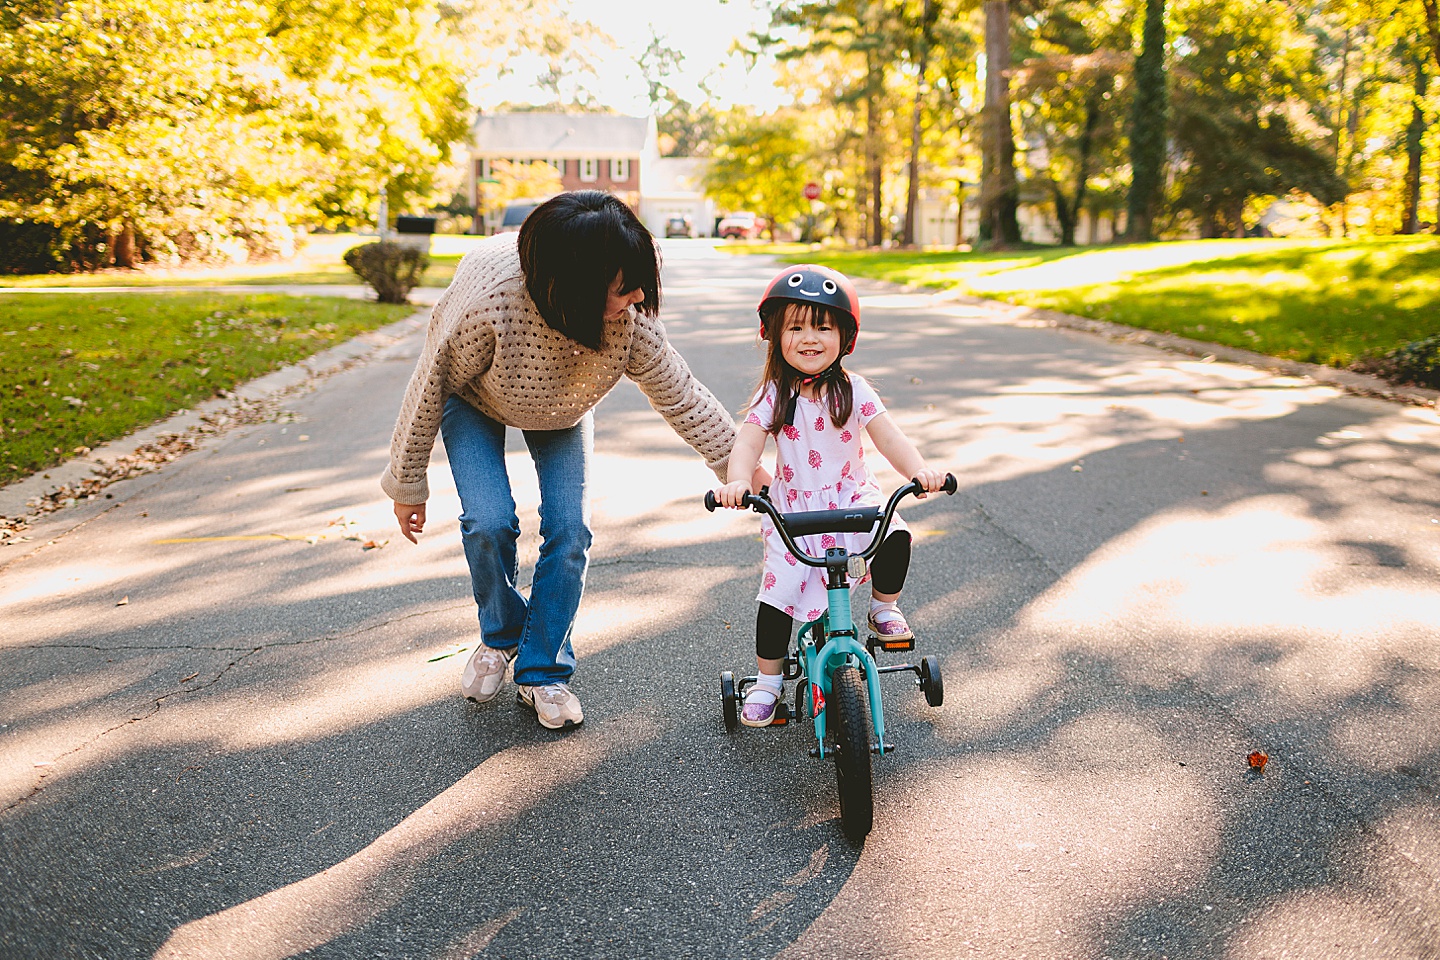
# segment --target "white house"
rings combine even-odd
[[[642,168],[640,188],[640,217],[649,230],[658,236],[664,236],[666,221],[675,216],[686,216],[690,218],[696,236],[712,236],[718,214],[714,203],[703,194],[701,186],[707,161],[701,158],[681,157],[657,158]]]

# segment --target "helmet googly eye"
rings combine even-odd
[[[822,284],[822,287],[825,293],[832,295],[836,293],[838,288],[834,281],[829,279],[825,279]]]
[[[799,287],[803,282],[804,278],[802,273],[794,273],[788,279],[788,284],[792,287]]]

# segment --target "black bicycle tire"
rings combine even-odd
[[[871,831],[873,824],[873,784],[870,747],[870,713],[864,677],[855,666],[845,665],[835,671],[827,711],[830,726],[837,749],[835,760],[837,791],[840,802],[842,830],[851,841],[860,842]]]

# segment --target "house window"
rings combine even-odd
[[[489,159],[477,159],[475,162],[475,175],[477,179],[482,180],[490,179],[491,175]]]
[[[565,173],[565,159],[551,158],[545,161],[550,165],[563,177]]]
[[[599,163],[598,159],[588,158],[579,160],[579,179],[583,182],[594,182],[598,180],[599,176]]]
[[[610,177],[613,182],[624,182],[629,180],[630,176],[630,162],[628,158],[622,159],[610,159]]]

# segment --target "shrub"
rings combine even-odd
[[[379,242],[353,247],[344,254],[344,262],[359,276],[376,291],[380,303],[407,303],[409,293],[418,283],[429,262],[428,255],[420,249],[391,242]]]
[[[1409,342],[1380,356],[1365,357],[1351,366],[1353,370],[1377,376],[1398,384],[1407,384],[1431,388],[1440,389],[1440,336],[1433,336]]]

